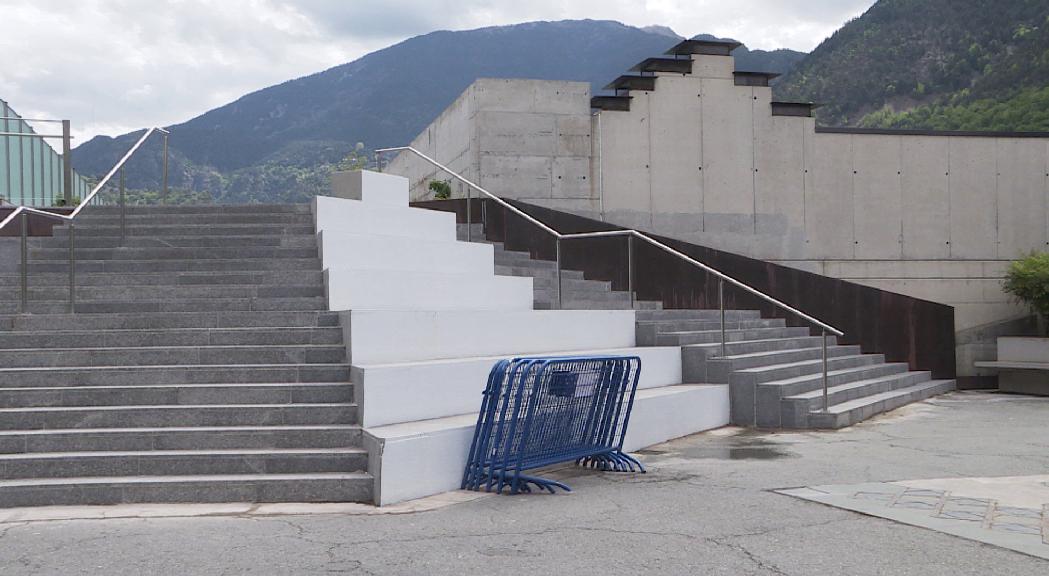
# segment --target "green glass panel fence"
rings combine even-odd
[[[52,144],[61,147],[61,139],[45,139],[5,101],[0,98],[0,155],[0,199],[11,204],[34,207],[52,207],[64,199],[63,176],[65,158],[55,150]],[[72,196],[84,199],[90,190],[89,180],[73,171]],[[61,133],[61,123],[48,124],[44,134],[49,135]]]

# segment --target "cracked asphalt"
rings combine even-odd
[[[423,513],[379,515],[247,516],[53,521],[0,524],[0,574],[121,575],[166,574],[605,574],[846,575],[1049,575],[1049,562],[996,547],[772,493],[784,487],[968,476],[1004,476],[1044,474],[1049,470],[1049,399],[959,392],[906,408],[842,432],[768,433],[727,429],[677,440],[643,452],[648,474],[614,474],[571,469],[559,471],[575,489],[571,494],[487,497]]]

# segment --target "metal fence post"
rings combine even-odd
[[[482,228],[483,234],[486,239],[487,237],[487,212],[488,198],[482,198],[481,210]]]
[[[126,206],[125,171],[124,167],[121,166],[119,178],[119,191],[120,213],[120,240],[121,246],[124,246],[126,242]]]
[[[27,142],[29,146],[29,201],[27,205],[23,198],[23,205],[36,206],[36,145],[36,138],[29,138]],[[36,132],[30,128],[30,134]]]
[[[63,139],[63,192],[66,206],[72,206],[73,202],[73,174],[71,144],[71,132],[69,120],[62,120]]]
[[[4,135],[4,148],[5,178],[6,182],[5,193],[5,198],[13,203],[13,199],[11,179],[11,136]],[[3,122],[3,131],[5,134],[10,132],[9,122],[8,117],[12,114],[9,110],[7,102],[0,100]]]
[[[826,329],[822,329],[822,378],[823,394],[822,398],[823,402],[823,411],[827,413],[829,404],[828,395],[828,369],[827,346],[827,333]]]
[[[563,304],[562,299],[561,259],[561,239],[557,237],[555,241],[556,253],[556,282],[557,304],[557,309],[561,309]]]
[[[635,275],[634,262],[634,239],[633,234],[627,235],[628,247],[628,290],[630,297],[631,307],[633,308],[635,304],[635,294],[634,279]]]
[[[467,241],[472,243],[472,188],[468,186],[466,188],[466,206],[467,228]],[[463,184],[460,182],[460,195],[462,195]]]
[[[28,284],[27,280],[28,272],[28,217],[27,213],[23,212],[20,219],[21,227],[21,261],[20,278],[21,300],[21,311],[23,314],[28,313]]]
[[[71,219],[69,223],[69,307],[70,313],[75,313],[75,305],[76,301],[75,292],[75,267],[76,263],[75,252],[75,222]]]
[[[162,198],[166,201],[168,193],[168,134],[164,133],[163,136],[163,157],[162,180]]]
[[[720,314],[721,326],[721,356],[726,357],[727,342],[726,329],[726,317],[724,297],[724,280],[719,278],[718,287],[718,293]]]

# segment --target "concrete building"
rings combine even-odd
[[[994,335],[1011,330],[1011,322],[1027,315],[1001,291],[1001,279],[1010,260],[1049,245],[1049,134],[955,133],[816,128],[809,103],[774,102],[768,74],[736,71],[731,53],[736,44],[725,42],[684,41],[670,49],[667,57],[647,59],[607,86],[615,95],[591,97],[586,83],[496,79],[478,79],[411,144],[499,195],[558,209],[950,305],[956,308],[959,376],[974,375],[973,360],[994,358]],[[427,197],[426,183],[442,175],[403,154],[392,161],[388,170],[411,178],[413,200]]]

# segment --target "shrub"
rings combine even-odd
[[[1033,252],[1025,258],[1012,262],[1007,271],[1003,287],[1006,292],[1028,306],[1044,320],[1049,320],[1049,253],[1039,253]],[[1049,322],[1043,322],[1046,326],[1047,336],[1049,336]]]
[[[52,207],[75,207],[79,205],[81,201],[80,197],[76,196],[72,197],[71,203],[67,204],[66,199],[60,196],[55,198],[52,202]]]
[[[428,189],[434,193],[434,198],[440,200],[448,199],[451,197],[452,189],[450,185],[447,181],[434,180],[429,182]]]

